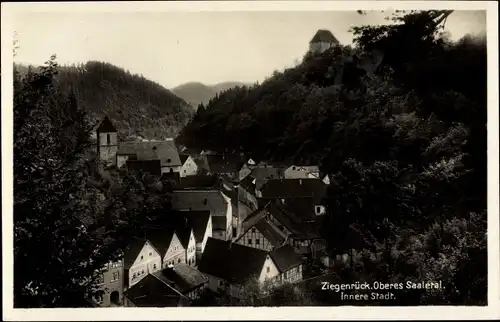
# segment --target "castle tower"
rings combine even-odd
[[[329,30],[323,29],[319,29],[311,40],[309,44],[309,51],[312,53],[321,53],[327,50],[340,44],[333,34]]]
[[[98,156],[100,160],[108,164],[116,164],[117,144],[117,130],[107,116],[106,116],[101,123],[97,129],[97,142]]]

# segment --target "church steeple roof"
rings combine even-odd
[[[97,129],[97,132],[100,133],[116,133],[117,131],[116,129],[108,117],[109,116],[105,116],[105,117]]]
[[[338,44],[339,42],[336,38],[329,30],[323,29],[319,29],[314,36],[310,42],[311,43],[317,43],[321,42],[334,43]]]

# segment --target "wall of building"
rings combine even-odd
[[[93,299],[101,306],[104,307],[108,307],[112,305],[111,301],[112,301],[112,294],[117,296],[113,298],[117,303],[112,303],[115,305],[123,306],[124,279],[124,271],[123,262],[124,261],[121,260],[108,264],[100,277],[99,289],[104,291],[103,295],[97,299]]]
[[[118,155],[116,156],[117,162],[117,168],[120,168],[126,165],[126,161],[129,159],[129,155]]]
[[[244,235],[237,240],[236,243],[242,245],[268,251],[272,249],[273,245],[259,232],[257,228],[253,227],[248,230],[248,231],[244,233]]]
[[[218,277],[208,274],[204,273],[207,277],[208,278],[208,282],[207,284],[209,289],[214,292],[218,292],[222,289],[225,289],[226,281]]]
[[[135,284],[150,273],[160,270],[162,266],[161,263],[161,257],[152,245],[148,242],[146,242],[134,263],[129,270],[129,279],[128,283],[129,287]]]
[[[191,266],[196,266],[196,243],[193,232],[191,232],[190,238],[189,240],[188,247],[186,250],[186,263]]]
[[[107,163],[115,164],[116,160],[117,146],[117,133],[99,133],[98,143],[99,149],[99,159]],[[108,134],[109,136],[109,143],[108,140]]]
[[[175,265],[181,263],[185,263],[186,261],[186,251],[176,234],[174,232],[171,242],[167,251],[164,257],[163,263],[163,267],[165,268],[170,264]]]
[[[182,166],[180,170],[180,176],[183,177],[195,175],[199,172],[198,165],[197,165],[192,158],[193,157],[188,157]]]
[[[238,187],[238,199],[250,206],[252,206],[252,210],[254,210],[258,209],[258,202],[254,194],[241,187]]]
[[[227,204],[226,215],[226,225],[225,240],[231,240],[232,238],[232,219],[233,213],[231,199],[223,193],[221,192],[222,197],[226,200]]]
[[[210,216],[207,225],[204,235],[203,240],[201,241],[197,241],[196,250],[196,259],[198,263],[200,260],[206,245],[208,238],[213,236],[212,231],[212,216]]]
[[[162,174],[165,173],[175,172],[180,173],[181,169],[181,166],[162,166],[161,168],[161,172]]]
[[[280,279],[282,284],[287,283],[291,283],[296,282],[302,280],[303,276],[302,265],[301,265],[294,267],[285,272],[284,272],[280,275]]]
[[[317,43],[311,43],[309,47],[311,52],[317,53],[321,53],[332,47],[336,46],[335,45],[334,43],[326,42],[319,42]]]
[[[271,257],[268,255],[265,261],[261,272],[259,276],[259,283],[264,284],[264,282],[273,280],[280,275],[280,273],[277,267]]]

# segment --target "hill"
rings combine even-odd
[[[207,85],[197,82],[190,82],[178,86],[170,90],[174,93],[174,94],[188,102],[193,106],[197,108],[199,104],[207,104],[210,99],[216,96],[216,94],[238,86],[246,86],[250,85],[240,82],[226,82],[220,83],[213,85]]]
[[[204,108],[200,107],[193,118],[178,136],[177,141],[187,146],[215,150],[242,150],[255,159],[285,161],[296,164],[320,164],[320,169],[329,175],[331,183],[324,201],[326,212],[322,235],[328,242],[328,249],[331,254],[348,254],[350,259],[344,268],[334,268],[345,284],[366,279],[394,283],[421,279],[443,281],[443,288],[435,293],[427,290],[398,293],[397,305],[417,305],[445,303],[485,305],[487,292],[486,205],[487,196],[486,121],[486,40],[466,37],[456,42],[448,41],[440,32],[451,11],[396,12],[395,24],[354,27],[354,47],[340,46],[318,55],[308,54],[298,66],[275,73],[258,86],[229,89],[211,100]]]
[[[78,103],[85,107],[88,114],[95,122],[107,115],[112,119],[122,139],[131,135],[139,135],[143,137],[160,139],[166,137],[174,137],[186,123],[193,112],[192,108],[182,99],[178,97],[162,86],[141,76],[133,74],[111,64],[97,61],[91,61],[77,66],[58,66],[57,84],[62,91],[73,90]],[[14,65],[21,75],[27,74],[29,67],[22,65]]]

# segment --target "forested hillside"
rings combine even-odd
[[[78,104],[84,108],[93,121],[97,121],[107,114],[118,128],[122,139],[137,134],[147,138],[162,138],[175,136],[188,120],[194,111],[189,104],[160,85],[141,76],[132,74],[125,70],[108,63],[93,61],[76,66],[58,66],[58,72],[56,79],[58,87],[64,92],[73,91]],[[28,66],[15,66],[21,74],[27,74]]]
[[[236,82],[225,82],[214,85],[207,85],[197,82],[190,82],[178,86],[170,90],[174,93],[174,94],[183,99],[187,102],[191,104],[194,108],[197,108],[199,104],[205,104],[209,102],[211,98],[215,97],[216,94],[238,86],[244,86],[244,83]]]
[[[257,158],[293,161],[297,163],[320,163],[322,171],[331,175],[327,206],[329,222],[324,231],[332,254],[348,253],[352,255],[349,269],[343,272],[342,278],[345,283],[368,279],[391,282],[442,280],[445,288],[438,290],[417,290],[396,295],[399,304],[486,304],[486,168],[486,88],[486,40],[467,36],[456,42],[449,41],[442,34],[442,27],[451,11],[401,12],[392,17],[394,25],[353,27],[354,46],[337,48],[316,56],[306,55],[301,65],[274,74],[259,86],[231,89],[219,95],[198,110],[197,114],[179,135],[178,141],[191,147],[242,150]],[[382,53],[382,59],[371,65],[365,62],[371,53]]]

